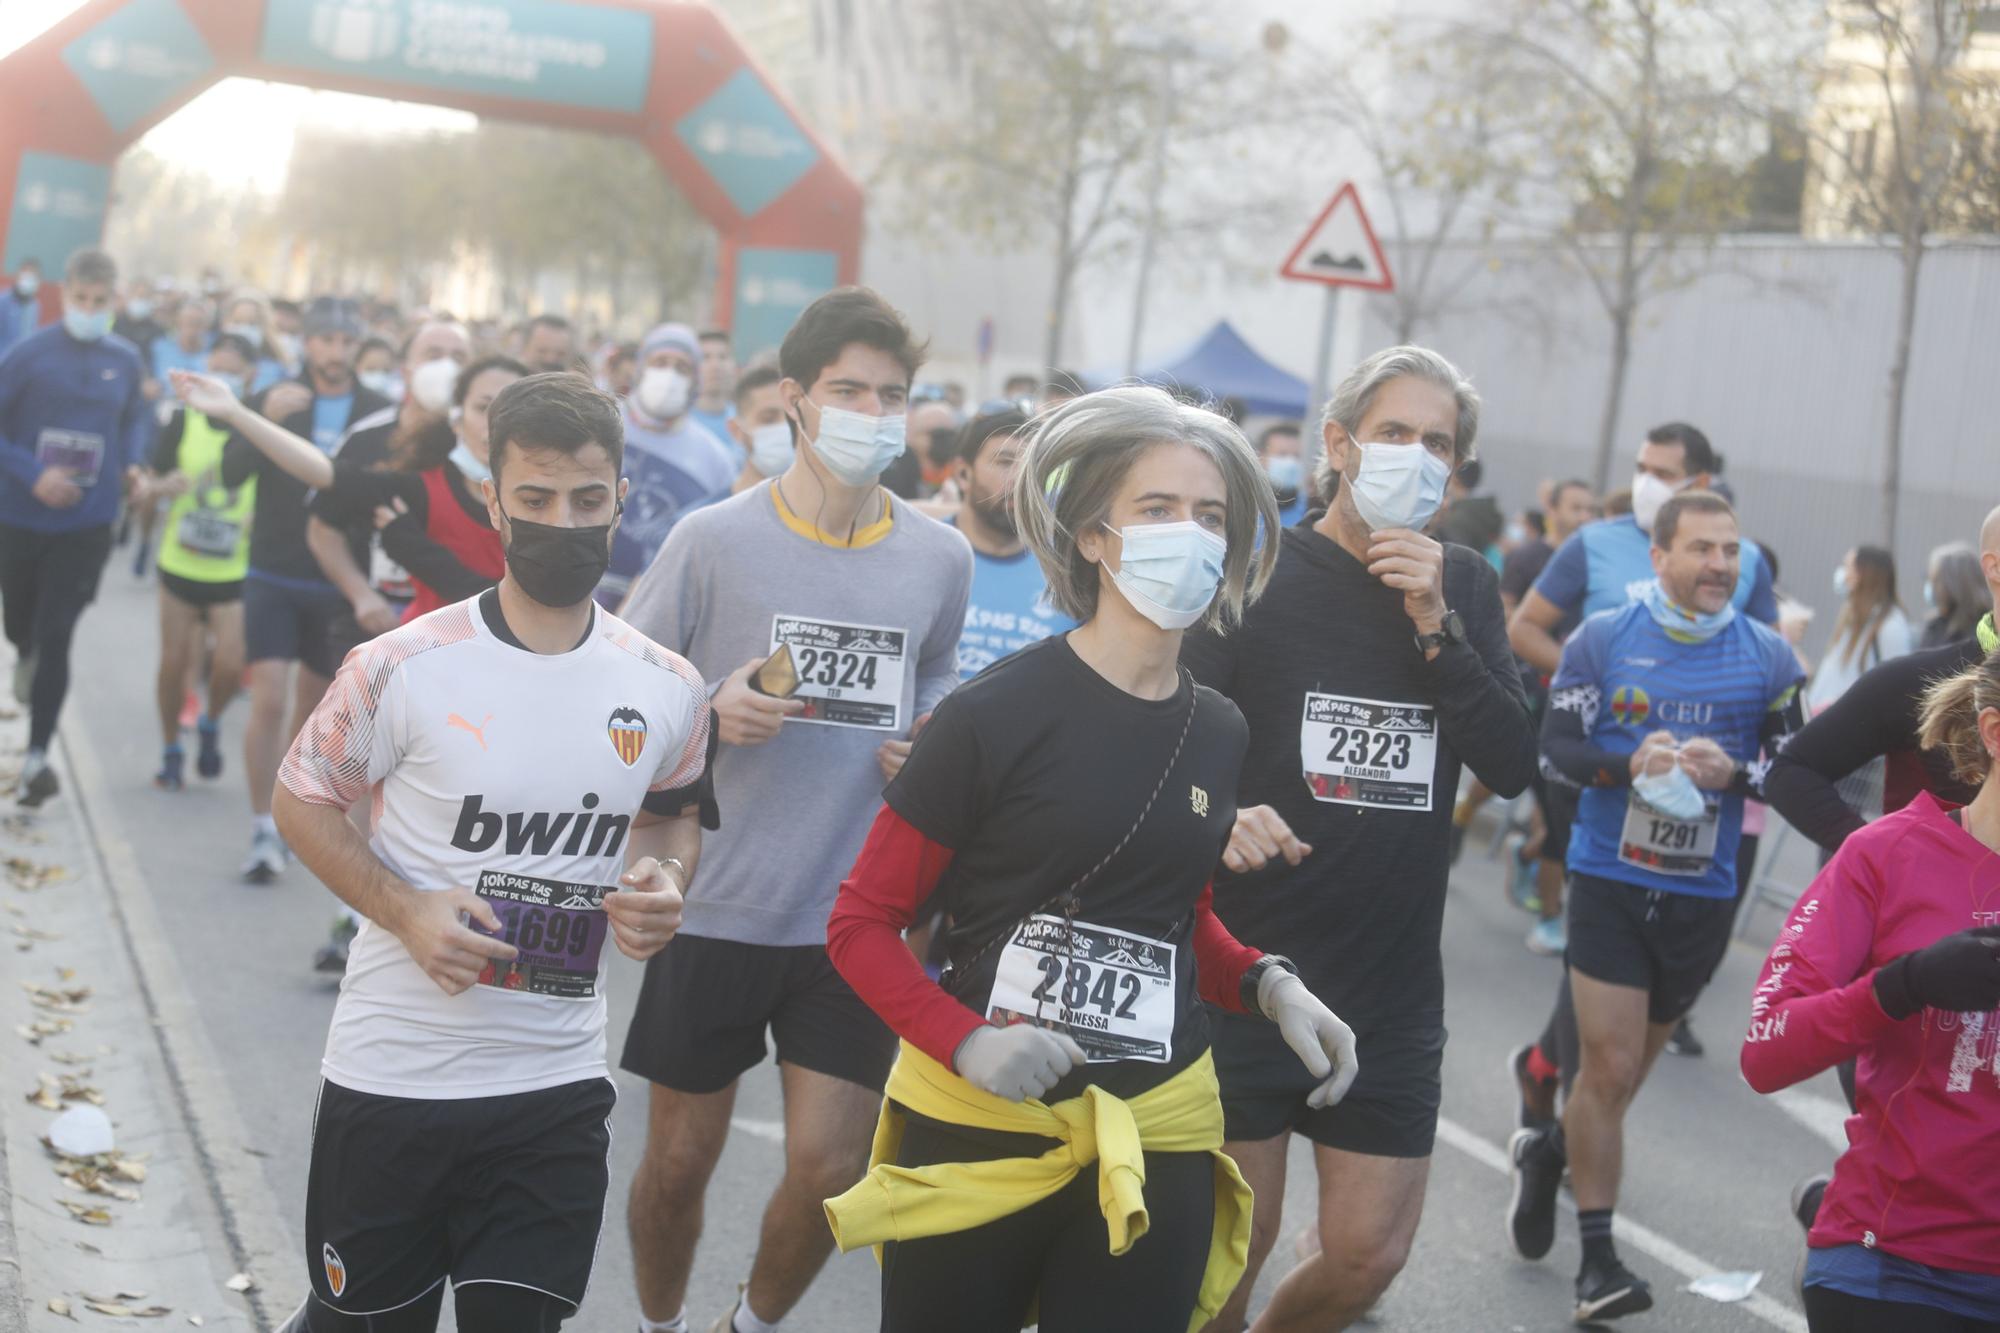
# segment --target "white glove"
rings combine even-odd
[[[1069,1036],[1028,1023],[1017,1023],[1006,1026],[983,1025],[964,1038],[954,1055],[955,1071],[974,1086],[1015,1103],[1031,1097],[1040,1098],[1073,1068],[1086,1062],[1086,1054]]]
[[[1296,975],[1277,967],[1271,967],[1258,979],[1257,1000],[1258,1011],[1277,1024],[1285,1041],[1313,1075],[1324,1080],[1307,1098],[1307,1106],[1318,1109],[1338,1103],[1359,1073],[1354,1032],[1304,986]]]

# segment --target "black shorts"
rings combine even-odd
[[[609,1079],[595,1078],[530,1092],[496,1097],[428,1100],[375,1096],[322,1082],[312,1141],[305,1235],[310,1282],[319,1300],[343,1314],[379,1314],[415,1302],[448,1276],[455,1286],[492,1281],[527,1287],[580,1306],[596,1256],[608,1184],[609,1118],[617,1095]]]
[[[681,934],[649,961],[621,1058],[622,1069],[686,1094],[719,1092],[765,1058],[768,1026],[780,1061],[881,1091],[896,1056],[897,1039],[835,971],[823,946],[767,946]]]
[[[161,570],[159,576],[161,590],[181,602],[199,609],[236,602],[243,597],[244,580],[234,580],[215,582],[206,582],[190,579]]]
[[[332,643],[330,628],[348,604],[336,588],[302,589],[253,576],[245,580],[243,593],[247,662],[254,663],[267,660],[296,661],[317,674],[331,678],[341,663]]]
[[[1648,991],[1650,1023],[1675,1023],[1691,1010],[1728,947],[1734,922],[1735,900],[1655,890],[1586,874],[1572,874],[1567,899],[1568,927],[1567,965],[1594,980]]]
[[[1318,1144],[1345,1151],[1383,1157],[1424,1158],[1431,1155],[1441,1101],[1441,1063],[1447,1035],[1443,1026],[1394,1030],[1357,1028],[1358,1078],[1341,1102],[1328,1108],[1308,1108],[1305,1098],[1319,1084],[1283,1039],[1277,1026],[1264,1018],[1210,1009],[1214,1027],[1212,1043],[1225,1117],[1225,1137],[1231,1141],[1263,1141],[1295,1131]]]
[[[1565,864],[1572,826],[1577,815],[1580,801],[1580,789],[1566,782],[1556,781],[1538,773],[1534,785],[1544,819],[1545,837],[1538,855],[1540,860]]]

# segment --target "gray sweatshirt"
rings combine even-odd
[[[632,592],[620,616],[656,642],[687,657],[713,690],[745,662],[790,643],[808,712],[786,720],[778,737],[755,747],[722,746],[712,769],[722,828],[705,836],[698,874],[686,907],[683,931],[690,935],[774,946],[824,945],[827,916],[879,806],[884,783],[875,753],[883,740],[908,738],[913,720],[928,713],[957,682],[956,654],[973,572],[970,546],[956,529],[920,514],[891,494],[892,524],[886,536],[858,549],[829,548],[787,525],[777,511],[768,482],[682,518]]]

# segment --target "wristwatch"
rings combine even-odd
[[[1244,972],[1239,983],[1239,997],[1245,1011],[1265,1017],[1257,999],[1263,977],[1272,970],[1281,970],[1295,976],[1299,975],[1297,967],[1289,958],[1276,954],[1266,954]]]
[[[1426,654],[1434,648],[1441,649],[1450,643],[1467,643],[1467,636],[1462,619],[1455,610],[1448,610],[1443,617],[1441,631],[1428,634],[1417,634],[1414,638],[1419,651]]]

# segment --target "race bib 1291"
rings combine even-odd
[[[1304,697],[1300,737],[1302,770],[1314,798],[1321,802],[1414,811],[1432,810],[1437,740],[1436,710],[1428,705],[1389,702],[1309,692]]]
[[[490,960],[477,978],[481,984],[564,1000],[594,998],[602,946],[609,923],[600,901],[611,889],[604,885],[572,883],[491,870],[480,873],[475,892],[492,906],[502,925],[496,933],[472,921],[471,928],[515,946],[519,956],[509,961]]]
[[[1175,972],[1176,954],[1172,943],[1050,914],[1038,914],[1021,923],[1001,953],[987,1007],[987,1020],[1003,1024],[1024,1021],[1067,1032],[1093,1063],[1132,1060],[1164,1063],[1170,1059],[1176,1012]]]
[[[898,732],[903,730],[901,711],[907,662],[908,632],[901,628],[845,624],[812,617],[775,615],[770,650],[789,645],[800,684],[792,696],[805,704],[804,711],[788,720]]]

